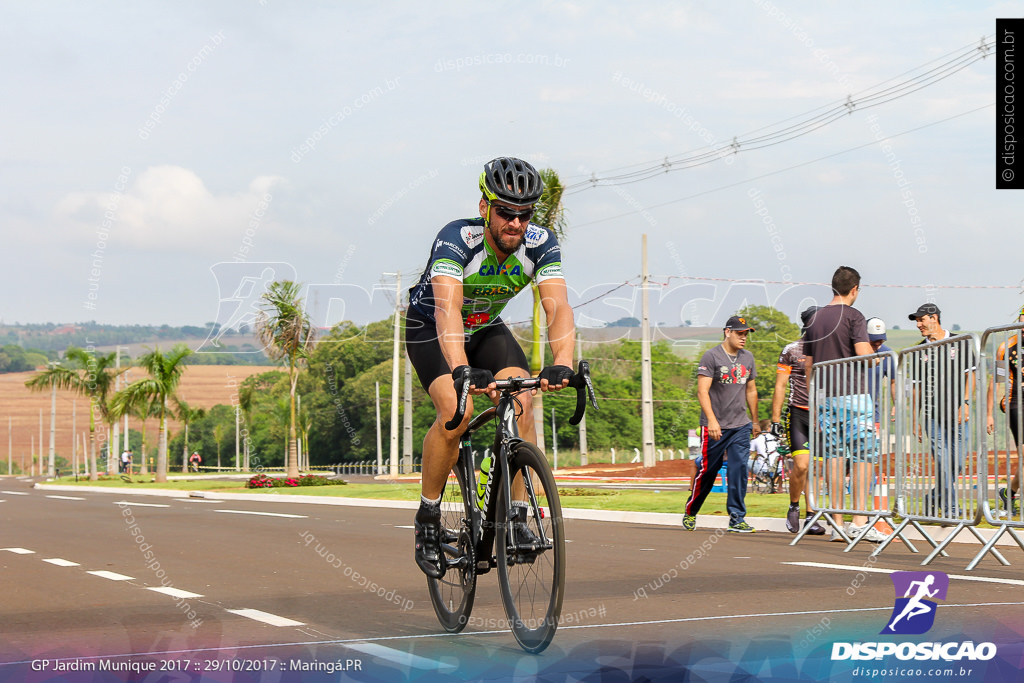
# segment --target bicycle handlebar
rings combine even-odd
[[[589,363],[584,360],[580,360],[576,372],[568,385],[577,390],[577,401],[575,413],[569,420],[570,424],[575,426],[580,422],[585,411],[588,398],[594,409],[598,409],[596,396],[590,376]],[[451,431],[456,429],[464,419],[469,393],[469,381],[470,369],[468,366],[463,369],[461,377],[455,380],[455,386],[458,393],[458,402],[456,411],[451,420],[445,423],[445,429]],[[516,392],[540,387],[540,379],[536,377],[523,378],[515,377],[494,381],[498,390]]]

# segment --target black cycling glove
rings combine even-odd
[[[562,386],[563,380],[567,379],[571,382],[575,373],[571,368],[560,365],[554,365],[543,368],[539,376],[540,379],[547,380],[549,385],[553,385]]]
[[[468,369],[468,383],[478,389],[484,389],[495,380],[491,371],[485,369],[475,368],[466,365],[462,365],[453,370],[452,375],[455,385],[456,394],[461,394],[464,371]]]
[[[777,438],[781,438],[783,435],[783,429],[781,424],[777,422],[772,422],[771,424],[770,433]]]

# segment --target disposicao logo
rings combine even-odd
[[[936,616],[937,604],[934,599],[945,601],[949,584],[949,577],[944,572],[896,572],[890,575],[894,584],[896,595],[894,608],[886,626],[880,633],[884,635],[896,634],[907,635],[924,634],[932,628]]]
[[[880,635],[917,635],[926,633],[933,627],[937,610],[936,600],[945,601],[950,579],[944,572],[896,572],[891,575],[895,590],[895,605]],[[831,660],[879,660],[889,656],[896,656],[898,660],[966,661],[991,660],[997,653],[996,645],[989,642],[977,643],[967,641],[962,642],[921,642],[877,642],[833,643]]]

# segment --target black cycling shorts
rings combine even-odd
[[[790,422],[789,426],[790,448],[791,454],[800,451],[809,451],[809,410],[794,406],[790,406]]]
[[[474,368],[486,369],[494,373],[509,367],[521,368],[528,375],[529,361],[515,337],[499,317],[486,327],[467,337],[465,349],[469,365]],[[443,355],[437,338],[436,323],[411,311],[407,317],[406,334],[406,346],[410,360],[424,389],[428,391],[431,383],[440,376],[450,376],[453,369],[449,367]]]

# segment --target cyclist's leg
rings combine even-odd
[[[798,504],[801,493],[805,493],[806,504],[808,513],[813,510],[813,498],[807,481],[809,460],[809,415],[808,410],[795,406],[790,406],[790,431],[789,435],[793,460],[793,467],[790,473],[790,504]]]

